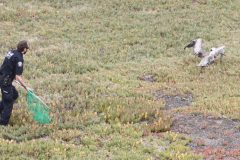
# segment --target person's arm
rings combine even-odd
[[[16,82],[17,80],[21,85],[22,86],[28,91],[28,88],[25,83],[21,75],[16,75],[15,80],[16,78]]]

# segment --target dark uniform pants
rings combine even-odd
[[[7,125],[11,116],[14,101],[18,98],[18,93],[15,87],[11,85],[6,85],[8,86],[1,86],[2,100],[0,103],[0,125]]]

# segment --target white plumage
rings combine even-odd
[[[216,60],[219,55],[220,55],[220,59],[222,62],[222,58],[224,54],[225,50],[224,51],[225,46],[220,46],[222,47],[215,48],[211,48],[210,53],[202,58],[200,62],[197,66],[201,67],[205,67],[211,64]]]
[[[199,39],[192,40],[192,42],[185,46],[184,49],[189,48],[191,48],[192,46],[193,50],[193,54],[201,58],[205,56],[206,54],[202,47],[202,43],[203,45],[202,40],[201,38],[197,38]]]
[[[201,40],[201,38],[197,38],[199,39],[192,40],[192,42],[185,46],[184,49],[189,48],[193,48],[193,54],[201,58],[202,58],[200,62],[197,66],[201,67],[205,67],[211,64],[216,60],[219,55],[220,55],[220,60],[222,63],[222,58],[224,54],[225,50],[224,51],[225,46],[223,46],[216,48],[211,48],[209,54],[203,50],[202,38]]]

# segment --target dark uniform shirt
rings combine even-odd
[[[14,80],[16,75],[22,75],[23,71],[23,65],[24,63],[23,54],[19,52],[16,50],[12,50],[7,53],[2,65],[0,69],[0,76],[2,77],[1,80],[2,82],[5,78],[5,81],[9,81],[7,83],[11,84],[13,80]]]

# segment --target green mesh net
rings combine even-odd
[[[27,96],[28,111],[33,115],[33,119],[39,123],[42,124],[49,124],[51,122],[50,111],[49,107],[32,91],[28,91]]]

